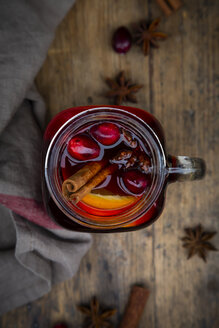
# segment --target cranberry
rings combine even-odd
[[[98,144],[90,137],[84,134],[79,134],[75,136],[69,141],[67,149],[69,154],[74,158],[78,160],[83,161],[93,159],[99,156],[100,152],[100,148]]]
[[[120,136],[120,131],[118,127],[115,124],[106,122],[104,123],[98,124],[93,126],[90,131],[93,137],[97,140],[102,144],[107,146],[112,145],[119,140]]]
[[[121,54],[125,54],[130,49],[132,42],[131,34],[127,28],[122,26],[123,27],[119,27],[115,32],[113,36],[112,44],[115,51]]]
[[[57,323],[57,325],[56,323],[54,327],[53,325],[53,328],[68,328],[68,326],[66,324],[62,323]]]
[[[125,186],[132,194],[134,194],[138,195],[143,193],[146,189],[147,188],[149,188],[151,183],[151,179],[150,175],[142,173],[142,172],[137,169],[132,169],[125,172],[124,173],[122,179]]]

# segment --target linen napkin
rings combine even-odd
[[[72,277],[76,273],[81,259],[90,247],[91,241],[90,235],[68,231],[57,226],[47,215],[42,204],[40,180],[40,172],[42,137],[44,127],[45,105],[33,84],[34,79],[44,60],[49,46],[54,36],[55,28],[73,4],[74,0],[1,0],[0,5],[0,299],[0,314],[38,298],[50,291],[52,285],[56,283]]]

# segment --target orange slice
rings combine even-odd
[[[95,207],[101,209],[117,209],[123,207],[125,207],[131,204],[136,201],[136,197],[132,196],[109,195],[93,193],[88,193],[82,200],[82,202],[90,206]]]

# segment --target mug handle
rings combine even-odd
[[[204,177],[206,170],[206,166],[204,160],[200,158],[196,158],[185,156],[174,156],[168,155],[168,160],[167,158],[168,166],[168,178],[169,182],[182,181],[189,181],[202,179]]]

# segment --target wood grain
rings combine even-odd
[[[183,228],[201,222],[203,226],[211,230],[218,230],[218,156],[219,152],[218,139],[218,104],[217,100],[218,66],[218,8],[217,2],[212,0],[206,1],[202,0],[186,1],[181,9],[170,17],[163,17],[159,29],[169,34],[169,38],[161,44],[159,49],[152,49],[150,57],[144,57],[139,47],[133,47],[127,55],[122,56],[113,52],[110,41],[113,31],[120,25],[131,27],[132,23],[145,19],[151,20],[163,14],[154,0],[78,0],[75,5],[58,28],[55,39],[49,50],[47,58],[36,80],[38,87],[46,102],[50,118],[63,109],[74,106],[93,104],[109,104],[109,100],[103,96],[107,89],[104,77],[114,77],[123,68],[134,82],[145,84],[143,89],[138,93],[139,107],[148,110],[160,120],[166,133],[167,149],[170,154],[203,157],[207,163],[207,171],[205,179],[197,182],[177,183],[169,185],[166,196],[166,205],[163,215],[153,226],[141,231],[120,234],[94,235],[93,246],[83,260],[76,276],[70,280],[54,287],[50,293],[39,300],[4,315],[0,320],[0,328],[50,327],[58,320],[65,320],[71,328],[82,327],[82,315],[75,309],[78,303],[87,303],[95,294],[105,307],[116,307],[118,311],[113,320],[115,325],[119,324],[132,284],[145,284],[151,291],[147,306],[141,321],[140,328],[214,328],[219,327],[218,305],[219,293],[219,253],[210,253],[206,264],[197,257],[187,261],[180,239],[183,234]],[[218,234],[212,242],[219,248]]]

